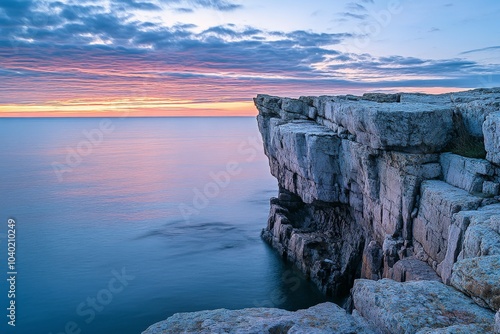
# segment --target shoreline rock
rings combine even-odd
[[[290,312],[273,309],[219,310],[176,315],[148,329],[145,333],[169,333],[180,324],[188,328],[209,329],[223,333],[315,333],[331,333],[336,323],[342,330],[333,333],[419,333],[500,333],[500,87],[437,95],[419,94],[381,94],[287,98],[259,94],[254,100],[259,113],[257,120],[272,175],[279,181],[279,195],[271,199],[269,218],[261,236],[286,260],[293,263],[328,296],[349,296],[354,308],[351,315],[329,304],[322,304],[304,311]],[[456,145],[468,137],[485,147],[462,148]],[[470,158],[467,154],[480,155],[485,150],[485,158]]]
[[[425,333],[434,330],[442,331],[450,327],[457,329],[462,328],[470,329],[470,325],[481,329],[483,333],[492,332],[494,324],[493,313],[477,305],[463,294],[451,287],[435,281],[418,281],[401,283],[388,279],[384,279],[377,281],[360,279],[356,280],[352,291],[355,310],[377,328],[382,329],[382,333],[398,334]]]
[[[291,333],[306,333],[317,334],[324,333],[349,334],[353,333],[362,334],[373,334],[377,333],[361,318],[357,318],[347,313],[340,307],[332,303],[322,303],[305,310],[293,312],[272,308],[253,308],[238,310],[217,309],[218,310],[176,314],[164,321],[155,324],[148,328],[143,334],[169,333],[173,334],[190,333],[204,334],[227,333],[252,334],[268,333],[272,334]]]

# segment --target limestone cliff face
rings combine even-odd
[[[500,204],[498,197],[500,186],[500,89],[484,89],[466,92],[438,95],[412,94],[366,94],[362,97],[344,96],[303,97],[296,99],[259,95],[254,100],[259,113],[257,119],[272,173],[279,181],[279,197],[272,199],[268,225],[262,237],[281,253],[284,258],[294,263],[326,293],[338,296],[348,294],[355,278],[409,280],[440,280],[472,295],[480,293],[459,278],[452,279],[454,264],[463,278],[468,269],[477,270],[485,260],[473,262],[468,259],[483,256],[500,255]],[[456,136],[484,137],[487,159],[477,159],[446,152],[451,144],[463,139]],[[482,304],[499,309],[490,300]],[[484,273],[483,282],[495,280]],[[494,289],[495,298],[500,298],[500,292]]]
[[[397,334],[500,333],[500,89],[483,89],[466,92],[438,95],[410,94],[366,94],[362,97],[351,96],[284,98],[260,95],[254,101],[259,111],[258,122],[271,172],[279,180],[279,197],[272,198],[268,224],[261,234],[285,259],[294,263],[326,293],[337,296],[349,295],[348,313],[329,302],[296,312],[273,309],[218,310],[179,314],[152,326],[143,333],[177,333],[181,331],[201,333],[350,333]],[[485,159],[467,158],[462,153],[474,151],[480,155],[484,141]],[[452,145],[456,154],[447,152]]]

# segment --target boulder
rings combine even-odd
[[[374,149],[393,150],[415,153],[420,152],[430,153],[438,151],[444,148],[451,138],[453,127],[452,112],[449,106],[442,106],[420,103],[380,103],[369,101],[349,101],[334,99],[325,105],[325,119],[329,121],[329,125],[334,131],[339,125],[356,138],[356,141]]]
[[[452,326],[461,326],[474,325],[484,328],[484,333],[492,332],[494,324],[494,313],[475,304],[472,300],[453,288],[435,281],[417,281],[402,283],[387,279],[376,281],[357,279],[351,292],[355,309],[366,319],[383,333],[392,334],[412,334],[424,330],[425,334],[432,330],[437,330]]]
[[[490,327],[479,324],[473,324],[471,325],[460,325],[452,326],[436,329],[424,329],[417,332],[416,334],[484,334],[489,332]]]
[[[468,158],[450,153],[445,153],[440,155],[440,160],[442,168],[444,181],[454,186],[462,189],[470,193],[479,193],[483,191],[484,184],[487,176],[492,176],[494,173],[494,169],[488,161],[481,159]],[[494,182],[492,186],[488,183],[486,187],[494,187]]]
[[[174,334],[189,333],[203,334],[224,333],[256,334],[263,333],[278,334],[282,333],[325,334],[333,333],[340,334],[376,334],[364,321],[359,321],[338,306],[332,303],[323,303],[304,310],[293,312],[279,309],[267,308],[255,308],[236,310],[219,309],[217,310],[175,314],[167,319],[149,327],[143,334],[163,334],[170,333]]]
[[[500,255],[500,203],[486,206],[474,211],[467,211],[460,214],[468,215],[469,226],[465,233],[462,250],[458,258],[460,259],[491,255]]]
[[[459,261],[454,265],[451,283],[454,287],[468,295],[477,303],[483,307],[488,307],[495,311],[500,310],[500,255],[493,255],[466,259]]]
[[[419,260],[413,257],[408,257],[410,258],[405,258],[396,262],[392,269],[391,278],[399,282],[417,281],[422,280],[428,280],[441,281],[440,277],[437,274],[427,263]]]

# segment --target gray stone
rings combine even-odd
[[[490,89],[479,89],[468,91],[435,95],[412,93],[401,93],[400,101],[404,103],[420,103],[435,104],[441,106],[448,106],[454,110],[457,114],[460,114],[466,128],[469,133],[477,137],[483,137],[482,127],[486,117],[492,113],[500,109],[500,92],[498,88]]]
[[[465,259],[455,263],[451,280],[451,284],[456,288],[468,295],[481,306],[490,308],[495,311],[500,310],[500,255],[494,255]]]
[[[348,132],[356,136],[357,141],[374,149],[395,150],[410,152],[424,152],[429,153],[443,149],[451,138],[452,128],[452,111],[447,107],[440,107],[428,104],[382,103],[367,101],[335,101],[325,104],[325,118],[333,124],[346,128]]]
[[[470,325],[458,325],[452,326],[436,329],[424,329],[417,332],[416,334],[484,334],[490,332],[491,328],[490,326],[479,324],[474,324]]]
[[[270,158],[271,172],[278,180],[281,186],[290,191],[297,194],[307,203],[317,200],[328,202],[338,201],[339,192],[334,177],[335,173],[339,173],[337,158],[341,140],[330,130],[311,121],[294,121],[283,124],[276,120],[271,120],[269,127],[269,142],[265,143],[267,153]]]
[[[258,334],[262,333],[329,334],[333,333],[342,334],[372,334],[377,333],[365,323],[358,321],[338,306],[332,303],[323,303],[307,309],[294,312],[279,309],[265,308],[255,308],[236,310],[219,309],[217,310],[175,314],[166,320],[150,326],[143,334],[149,334],[170,333],[174,334],[189,333],[205,334],[224,333]]]
[[[465,234],[462,247],[462,250],[458,258],[461,259],[491,255],[500,255],[500,204],[495,204],[483,207],[475,211],[466,211],[461,214],[466,215],[469,222],[469,226]]]
[[[371,241],[368,246],[365,250],[363,254],[362,268],[361,277],[376,280],[382,278],[383,258],[383,254],[382,247],[375,241]]]
[[[493,166],[485,160],[469,158],[450,153],[441,154],[440,160],[442,168],[444,181],[454,186],[462,189],[470,193],[479,193],[483,191],[483,184],[487,175],[491,176],[494,172]]]
[[[500,168],[486,160],[465,158],[451,153],[439,154],[448,142],[457,122],[463,120],[466,130],[475,135],[483,131],[477,126],[493,115],[492,109],[500,96],[500,89],[483,89],[472,91],[438,95],[405,94],[390,96],[385,95],[304,97],[293,99],[260,95],[254,100],[259,112],[257,119],[272,173],[278,180],[280,191],[279,199],[272,199],[268,226],[261,235],[285,258],[293,263],[324,292],[336,295],[346,291],[358,274],[369,278],[392,277],[398,280],[438,280],[435,270],[445,283],[450,283],[455,262],[470,257],[497,254],[499,233],[497,199],[493,198],[498,191]],[[481,330],[481,323],[452,323],[428,329],[444,332]],[[498,145],[488,150],[489,155],[498,153]]]
[[[495,320],[495,333],[500,334],[500,310],[496,313]]]
[[[401,103],[424,103],[431,104],[446,105],[450,105],[452,100],[450,93],[444,94],[434,95],[418,93],[400,93],[400,99]]]
[[[400,102],[400,94],[394,94],[374,93],[364,93],[362,97],[363,100],[372,101],[381,103],[385,103]]]
[[[488,115],[494,112],[499,110],[500,106],[500,102],[494,98],[489,98],[462,103],[458,103],[454,104],[455,111],[461,114],[465,126],[469,133],[470,133],[474,136],[479,137],[483,137],[483,124]]]
[[[482,192],[487,195],[495,196],[499,194],[500,192],[500,184],[496,182],[488,181],[484,181],[483,186]]]
[[[396,281],[401,282],[428,280],[441,281],[440,277],[437,274],[427,263],[419,260],[413,257],[410,257],[397,261],[393,267],[391,274],[391,278]]]
[[[356,275],[364,244],[364,237],[360,225],[348,223],[343,219],[346,215],[345,207],[333,207],[317,206],[313,204],[308,205],[291,199],[288,193],[282,194],[287,191],[281,188],[279,197],[286,200],[272,199],[268,225],[262,234],[263,239],[275,248],[281,256],[293,263],[324,292],[335,295],[339,293],[345,293],[350,287],[352,278]],[[338,231],[342,231],[341,236]]]
[[[279,196],[272,199],[267,228],[261,234],[284,258],[293,263],[325,293],[337,296],[348,291],[355,276],[372,278],[391,277],[403,283],[385,279],[376,281],[356,280],[352,292],[353,314],[347,314],[337,306],[327,303],[296,312],[273,309],[218,310],[174,315],[165,321],[151,326],[145,333],[417,333],[500,333],[500,313],[495,313],[476,304],[496,310],[500,307],[500,204],[497,199],[500,189],[500,88],[434,95],[422,94],[365,94],[362,98],[353,95],[287,98],[259,94],[254,100],[259,113],[257,119],[271,171],[279,182]],[[471,135],[484,138],[487,159],[470,159],[449,153],[441,154],[460,124]],[[441,283],[435,270],[446,284],[451,284],[465,293]]]
[[[494,313],[475,304],[472,300],[453,288],[435,281],[417,281],[402,283],[387,279],[375,281],[361,279],[355,281],[354,286],[351,292],[353,297],[354,307],[361,315],[384,333],[397,334],[406,334],[415,333],[421,330],[439,329],[451,326],[478,325],[486,329],[485,333],[493,331],[494,321]]]
[[[474,196],[463,190],[448,184],[442,181],[432,180],[422,182],[421,189],[421,195],[419,211],[417,218],[413,221],[413,236],[416,241],[422,245],[425,252],[432,260],[441,263],[445,258],[447,250],[450,233],[449,229],[452,223],[453,215],[463,210],[474,210],[478,208],[481,203],[482,198]]]
[[[489,115],[486,120],[483,124],[483,128],[485,147],[487,154],[487,160],[488,160],[495,164],[500,165],[500,112],[494,112]]]
[[[437,272],[442,279],[444,283],[448,284],[451,277],[453,266],[459,254],[463,232],[464,231],[454,224],[450,226],[449,231],[447,243],[447,248],[445,257],[443,261],[437,265]]]

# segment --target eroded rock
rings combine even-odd
[[[471,215],[469,227],[466,232],[463,244],[462,251],[459,256],[460,259],[492,255],[500,255],[500,204],[490,205],[477,211],[468,213]]]
[[[425,280],[441,281],[440,277],[437,274],[427,263],[419,260],[413,257],[408,257],[396,262],[392,269],[390,277],[394,280],[400,282],[414,281]]]
[[[364,321],[358,321],[338,306],[332,303],[323,303],[307,309],[294,312],[271,308],[255,308],[236,310],[219,309],[217,310],[175,314],[166,320],[150,326],[143,334],[165,334],[169,333],[176,334],[186,333],[209,334],[219,333],[258,334],[263,333],[278,334],[282,333],[295,334],[329,334],[333,333],[340,334],[376,334]]]
[[[495,333],[500,333],[500,310],[496,313],[495,320]]]
[[[466,191],[451,185],[445,182],[436,180],[430,180],[422,182],[421,189],[421,198],[418,216],[414,221],[413,228],[413,236],[416,241],[422,245],[425,252],[434,262],[441,263],[445,258],[448,245],[449,229],[452,224],[453,215],[463,210],[475,210],[482,204],[482,198],[470,194]]]
[[[361,315],[384,333],[397,334],[405,334],[416,333],[422,330],[424,331],[419,333],[434,333],[432,330],[443,330],[447,327],[454,326],[471,326],[484,328],[485,333],[492,332],[494,324],[494,313],[475,304],[472,300],[453,288],[435,281],[418,281],[402,283],[387,279],[375,281],[361,279],[355,281],[352,291],[354,306]],[[439,331],[435,333],[447,333]]]
[[[481,306],[490,308],[495,311],[500,310],[500,255],[494,255],[492,256],[485,256],[474,258],[470,258],[459,261],[455,263],[451,280],[451,284],[456,288],[468,295]]]
[[[476,159],[464,157],[450,153],[445,153],[440,155],[440,160],[443,172],[444,181],[454,186],[462,189],[472,194],[482,192],[484,184],[488,176],[494,175],[494,169],[488,161],[481,159]],[[491,184],[487,183],[487,187],[493,188],[489,191],[494,191],[495,183]]]
[[[487,153],[487,159],[495,164],[500,165],[500,112],[494,112],[489,115],[483,125],[482,128],[484,135],[485,148]]]

